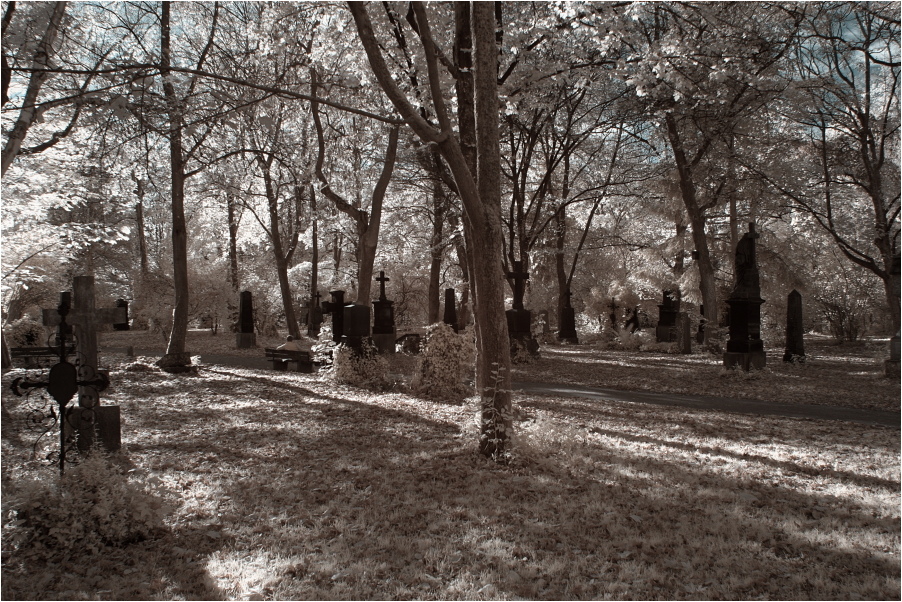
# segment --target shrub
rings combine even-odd
[[[377,348],[367,340],[358,351],[346,345],[340,345],[335,348],[333,357],[332,378],[338,382],[364,388],[383,391],[389,389],[391,384],[388,378],[388,361],[379,354]]]
[[[411,385],[413,392],[433,399],[462,401],[470,392],[463,382],[467,378],[472,377],[475,364],[475,340],[471,328],[460,334],[455,333],[451,327],[444,323],[437,323],[428,327],[423,351],[419,358],[415,375]]]
[[[6,332],[12,346],[21,347],[28,347],[41,346],[46,344],[47,333],[42,324],[26,316],[10,323],[6,328]]]
[[[52,483],[45,480],[31,480],[16,484],[10,500],[4,500],[4,542],[21,553],[32,554],[48,559],[64,556],[70,553],[89,554],[99,552],[106,546],[121,546],[149,538],[163,528],[164,503],[146,481],[141,481],[125,473],[101,452],[95,452],[78,465],[69,468],[64,476]],[[4,486],[4,495],[11,488]]]

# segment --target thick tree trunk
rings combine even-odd
[[[315,185],[310,184],[311,200],[312,237],[311,244],[311,262],[310,291],[308,317],[308,336],[317,336],[319,332],[319,324],[314,323],[314,312],[317,304],[318,280],[319,246],[318,248],[318,223]]]
[[[146,277],[149,272],[149,266],[146,241],[143,201],[144,194],[143,183],[139,178],[136,184],[136,194],[138,197],[138,201],[135,207],[137,238],[140,271],[142,278]]]
[[[430,153],[422,157],[422,163],[431,177],[432,189],[433,212],[432,216],[433,226],[430,244],[430,263],[429,282],[427,299],[428,319],[429,324],[437,323],[440,319],[441,285],[441,270],[444,251],[444,223],[446,219],[447,207],[447,198],[442,187],[440,173],[441,167],[440,163],[441,159],[437,153]]]
[[[37,116],[37,102],[40,91],[48,76],[47,70],[50,66],[51,58],[54,52],[53,45],[58,35],[62,20],[66,11],[67,2],[55,2],[45,33],[36,49],[31,66],[33,70],[22,103],[18,118],[7,140],[2,153],[2,171],[0,175],[4,175],[20,151],[23,142],[30,128],[34,123]]]
[[[161,27],[161,74],[169,119],[169,129],[171,180],[173,278],[175,293],[172,328],[165,356],[160,361],[160,365],[166,369],[179,372],[191,365],[190,355],[186,351],[186,346],[189,306],[189,292],[186,224],[184,210],[184,189],[185,183],[184,162],[181,135],[183,125],[181,111],[181,104],[171,80],[170,37],[170,3],[162,3]]]
[[[565,296],[569,283],[568,275],[565,266],[565,262],[564,251],[567,231],[566,226],[566,207],[561,207],[555,215],[555,270],[558,290],[557,309],[554,319],[558,320],[562,314],[565,304]]]
[[[227,197],[227,214],[229,237],[229,248],[228,252],[229,262],[229,276],[230,284],[236,297],[240,290],[240,278],[237,247],[237,238],[239,226],[239,221],[236,214],[236,204],[233,197],[230,193]]]
[[[700,278],[700,290],[705,308],[705,319],[715,327],[719,310],[717,295],[715,272],[709,249],[706,228],[706,218],[698,202],[696,188],[675,119],[671,113],[665,116],[668,138],[674,157],[679,176],[679,183],[682,199],[686,209],[698,258],[697,262]],[[714,328],[704,328],[705,342],[707,342]]]

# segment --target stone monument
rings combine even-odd
[[[564,301],[559,321],[558,339],[569,343],[576,344],[579,342],[575,326],[575,310],[571,304],[572,293],[568,285],[564,292]]]
[[[445,301],[443,317],[443,322],[450,325],[455,332],[459,332],[458,319],[456,309],[455,288],[447,288],[445,291]]]
[[[724,367],[731,368],[738,366],[748,372],[751,368],[762,369],[767,364],[761,333],[760,305],[765,301],[760,297],[760,282],[756,254],[756,241],[759,235],[755,230],[755,223],[751,222],[747,233],[743,235],[736,248],[736,281],[727,302],[729,306],[729,338],[727,342],[727,349],[723,356]]]
[[[332,315],[332,336],[333,342],[338,343],[342,342],[342,337],[344,333],[344,297],[345,291],[341,290],[330,291],[331,301],[322,302],[322,313],[327,313]]]
[[[239,305],[238,331],[236,335],[236,347],[239,349],[256,348],[252,294],[250,291],[244,291],[240,294]]]
[[[663,303],[658,305],[659,309],[659,320],[655,330],[656,337],[656,341],[660,343],[667,343],[678,341],[677,322],[680,312],[680,296],[679,291],[663,290]]]
[[[365,305],[353,304],[348,304],[343,307],[343,333],[341,339],[341,343],[359,351],[363,348],[364,341],[369,340],[371,331],[370,327],[371,317],[370,307]]]
[[[393,302],[387,299],[385,291],[385,285],[390,279],[384,275],[384,271],[380,271],[378,279],[376,278],[380,285],[380,295],[378,300],[373,302],[373,311],[374,319],[372,333],[373,342],[380,353],[395,354],[395,349],[396,331],[393,308]]]
[[[532,335],[532,323],[531,312],[524,308],[523,299],[525,292],[525,282],[530,276],[523,268],[522,261],[513,261],[513,271],[506,275],[514,280],[514,295],[512,309],[506,311],[507,321],[511,346],[512,356],[515,352],[517,347],[525,348],[531,355],[538,355],[539,344]]]
[[[126,331],[130,330],[129,320],[128,313],[129,304],[127,300],[123,299],[118,299],[116,303],[116,308],[124,308],[125,312],[125,316],[123,322],[113,324],[113,329],[117,331]]]
[[[791,362],[804,363],[805,359],[804,340],[803,312],[802,295],[796,290],[792,290],[787,297],[787,312],[786,333],[785,352],[783,358],[783,362]]]

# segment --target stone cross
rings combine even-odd
[[[379,301],[386,301],[387,299],[385,292],[385,283],[391,280],[389,279],[391,278],[385,277],[384,272],[380,270],[379,275],[375,280],[380,283],[380,296]]]
[[[512,309],[524,309],[523,299],[525,292],[525,281],[529,279],[529,274],[523,270],[523,261],[513,261],[513,271],[507,273],[507,278],[514,278],[514,296]]]
[[[122,307],[102,308],[95,308],[94,276],[76,276],[73,280],[73,306],[66,319],[66,323],[75,325],[77,342],[76,348],[80,364],[97,369],[98,361],[97,328],[104,324],[124,323],[127,319],[127,309]],[[43,323],[47,326],[58,326],[61,321],[59,312],[55,309],[44,309],[43,314]],[[84,394],[80,389],[79,406],[92,407],[100,404],[93,390]]]

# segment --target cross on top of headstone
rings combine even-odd
[[[508,278],[514,278],[514,290],[513,309],[524,309],[523,300],[525,289],[525,281],[529,279],[529,273],[524,270],[522,261],[513,261],[513,271],[506,273]]]
[[[384,272],[380,270],[379,275],[375,280],[380,283],[380,296],[379,300],[383,301],[387,300],[385,292],[385,283],[391,280],[389,279],[391,278],[385,277]]]

